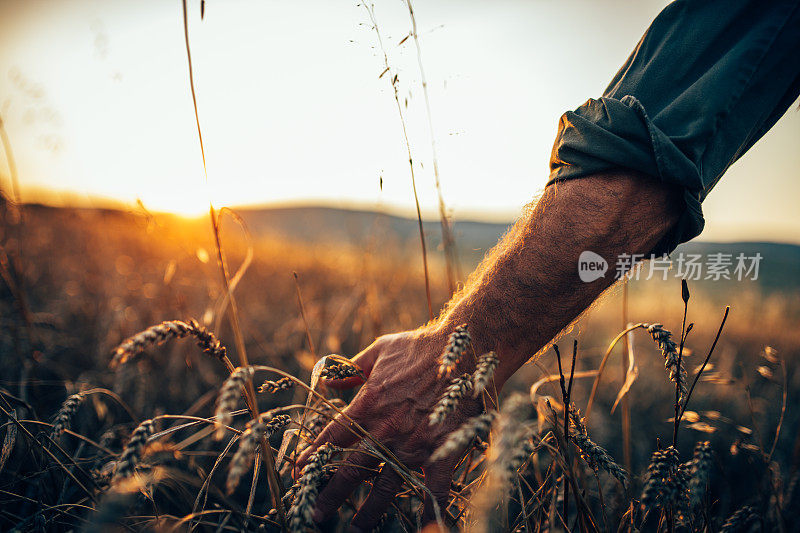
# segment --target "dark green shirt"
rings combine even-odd
[[[685,210],[676,228],[657,247],[656,253],[670,252],[678,245],[700,234],[704,225],[701,203],[728,168],[774,125],[800,93],[800,0],[675,0],[660,13],[599,99],[591,99],[574,111],[565,113],[561,118],[550,162],[551,171],[549,185],[557,181],[581,177],[616,168],[629,168],[649,174],[684,189]]]

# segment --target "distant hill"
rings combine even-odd
[[[253,236],[279,239],[307,245],[347,246],[367,249],[400,251],[417,254],[420,246],[417,219],[373,211],[346,209],[316,206],[291,207],[235,208],[236,212],[243,218]],[[748,257],[761,253],[761,257],[757,286],[770,292],[800,293],[800,245],[769,242],[742,242],[720,243],[697,241],[681,245],[673,254],[673,266],[678,254],[701,254],[704,258],[717,253],[730,254],[734,258],[741,253]],[[493,223],[457,219],[454,224],[458,253],[464,273],[471,271],[490,248],[494,246],[512,223]],[[129,217],[132,213],[110,209],[76,208],[57,208],[28,203],[27,209],[38,212],[45,217],[47,213],[94,213],[107,217]],[[438,219],[430,219],[423,224],[430,257],[440,258],[441,231]],[[704,283],[713,291],[725,292],[745,287],[732,282]]]
[[[372,211],[309,206],[280,208],[276,207],[235,209],[246,222],[253,235],[283,238],[308,244],[345,244],[364,247],[372,240],[411,248],[418,246],[418,224],[416,219]],[[680,246],[673,254],[701,254],[704,258],[716,253],[731,254],[734,258],[741,253],[748,257],[760,253],[762,257],[757,284],[766,289],[800,291],[800,246],[773,242],[743,242],[721,243],[694,241]],[[513,223],[490,223],[471,220],[455,220],[454,227],[459,256],[465,271],[472,269]],[[435,253],[441,243],[441,232],[438,220],[430,220],[423,223],[427,245]],[[729,283],[719,283],[720,288],[727,290]]]
[[[308,206],[304,207],[269,208],[237,208],[236,212],[244,219],[253,235],[282,238],[309,244],[346,244],[365,247],[372,240],[386,241],[402,246],[417,246],[419,241],[418,220],[374,211],[342,209],[337,208]],[[456,220],[454,229],[460,256],[466,265],[477,263],[486,251],[494,245],[511,223],[490,223],[466,220]],[[436,250],[441,244],[441,232],[439,220],[435,219],[422,222],[429,249]]]

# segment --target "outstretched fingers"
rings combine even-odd
[[[359,408],[360,402],[355,401],[342,411],[343,414],[338,414],[322,431],[310,446],[308,446],[298,458],[295,467],[295,476],[297,476],[302,468],[307,462],[310,456],[322,445],[327,443],[340,448],[346,448],[351,446],[361,440],[362,436],[354,423],[360,424],[359,420],[361,412]],[[347,417],[343,416],[344,413]]]
[[[424,469],[424,478],[425,484],[430,492],[425,494],[425,502],[423,514],[423,525],[440,519],[444,520],[447,516],[447,508],[450,492],[451,481],[455,465],[452,460],[444,460],[429,466]],[[431,493],[436,504],[434,507],[434,502],[431,498]]]
[[[359,451],[355,451],[348,458],[345,464],[339,468],[321,492],[317,501],[314,517],[315,523],[322,523],[331,518],[342,504],[357,487],[361,482],[377,473],[376,468],[380,461],[372,455]]]
[[[370,531],[377,526],[394,498],[400,490],[403,483],[403,479],[395,470],[391,465],[384,464],[380,474],[375,480],[371,489],[367,497],[352,520],[352,530],[359,531]]]

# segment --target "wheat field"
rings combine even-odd
[[[5,230],[4,284],[2,294],[1,376],[0,529],[24,531],[174,531],[309,530],[315,497],[348,451],[322,447],[298,476],[292,476],[292,463],[302,449],[354,394],[326,388],[319,380],[356,375],[360,370],[338,355],[352,355],[384,333],[415,327],[427,320],[425,281],[417,253],[403,246],[369,249],[299,245],[274,239],[244,240],[234,223],[222,225],[232,281],[242,263],[248,266],[235,289],[239,325],[250,366],[239,366],[236,332],[219,311],[225,293],[214,258],[215,247],[207,220],[189,221],[165,215],[25,206],[23,218],[10,216],[11,204],[4,204]],[[630,282],[626,293],[617,288],[558,340],[559,356],[551,349],[522,368],[498,397],[490,386],[494,355],[485,353],[473,375],[447,376],[447,366],[469,347],[469,331],[455,332],[441,364],[443,399],[431,415],[432,424],[446,418],[465,394],[480,394],[486,411],[454,432],[439,454],[463,454],[452,480],[448,507],[440,509],[438,527],[485,531],[793,531],[798,517],[798,417],[796,410],[798,335],[796,301],[790,294],[747,292],[716,294],[692,286],[687,315],[694,328],[680,350],[683,304],[679,281],[659,283]],[[369,450],[402,474],[404,487],[380,524],[383,531],[416,531],[424,488],[418,473],[399,462],[379,441]],[[446,301],[447,286],[439,253],[431,253],[431,284],[434,307]],[[367,480],[341,509],[332,530],[344,530],[370,486]],[[706,367],[699,372],[719,330],[726,304],[732,308]],[[621,310],[624,296],[632,329],[626,335]],[[675,429],[676,396],[680,401],[680,428]],[[634,358],[630,367],[620,362],[623,352]],[[578,347],[573,367],[573,339]]]

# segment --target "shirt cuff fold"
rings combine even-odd
[[[683,190],[684,210],[677,224],[652,252],[658,255],[671,252],[681,243],[690,240],[701,233],[704,223],[700,199],[703,188],[700,170],[650,119],[641,103],[635,97],[628,95],[620,99],[605,97],[589,100],[576,110],[565,113],[560,120],[556,139],[551,156],[549,185],[556,182],[583,177],[621,168],[635,170],[655,177],[666,183],[678,186]]]

